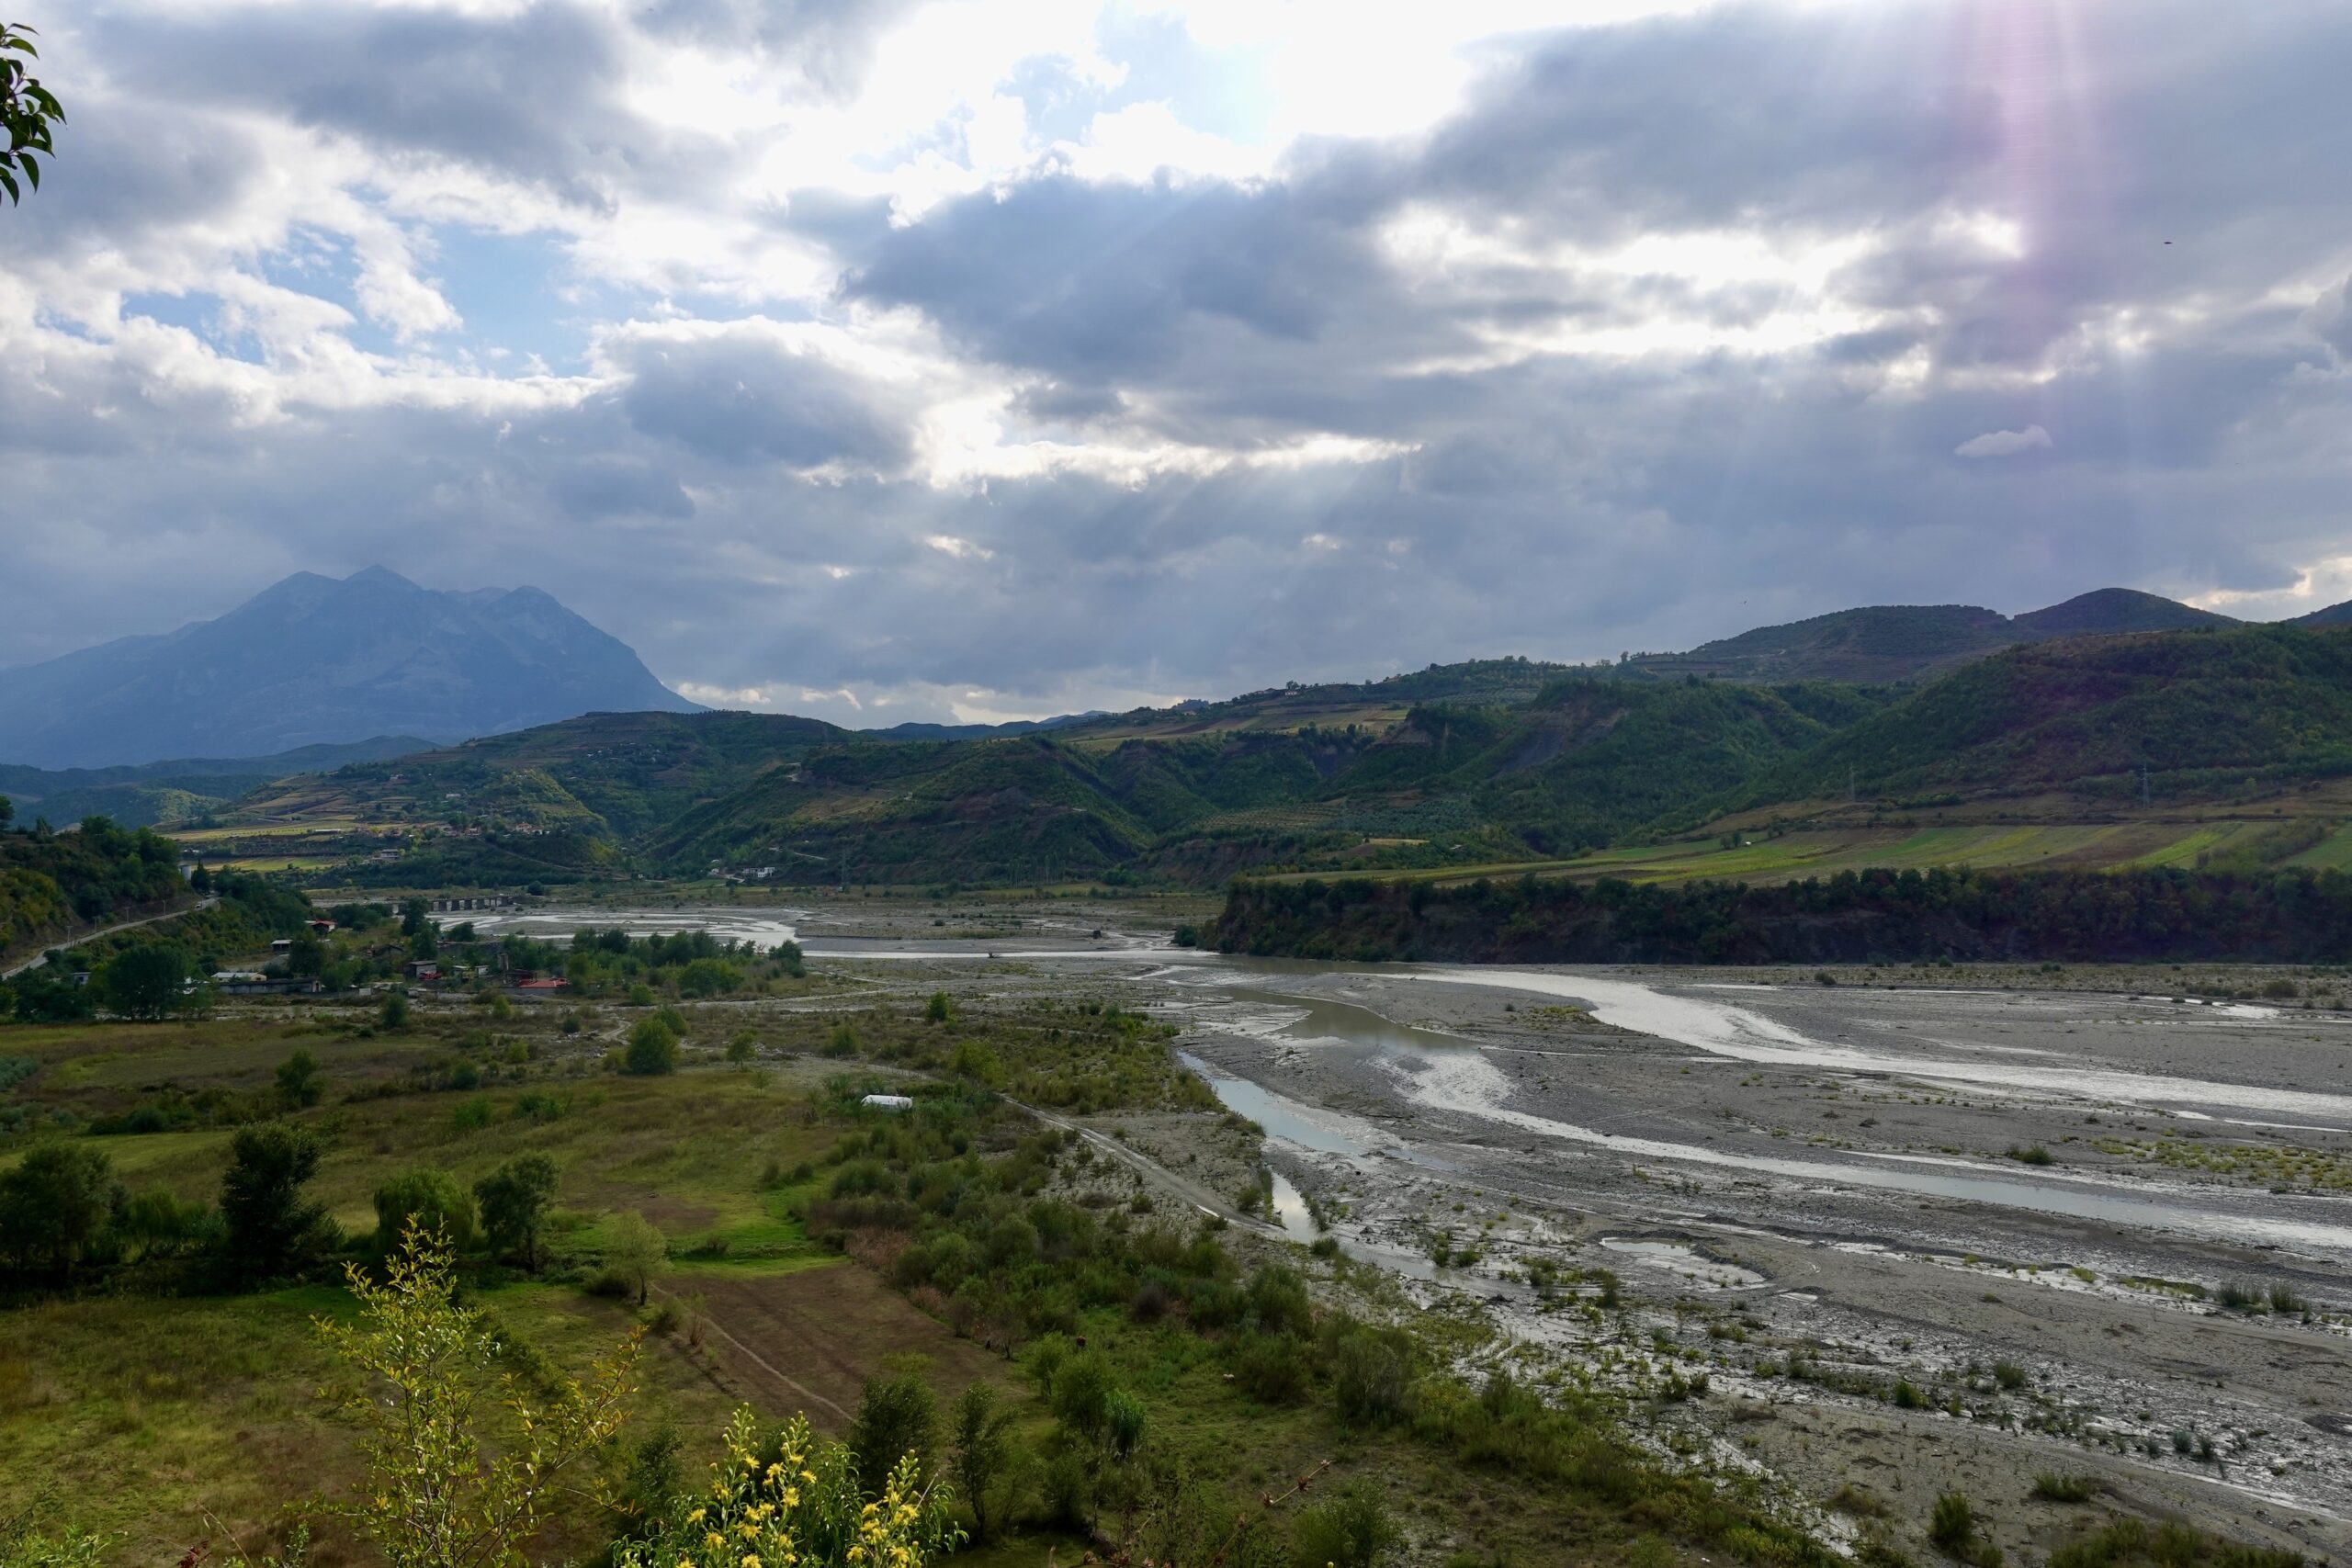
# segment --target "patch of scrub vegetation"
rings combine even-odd
[[[2352,1190],[2352,1162],[2324,1151],[2285,1145],[2225,1144],[2177,1135],[2168,1128],[2165,1134],[2154,1139],[2099,1137],[2093,1145],[2112,1156],[2248,1182],[2278,1191]]]

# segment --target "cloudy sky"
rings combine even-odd
[[[42,33],[44,75],[72,115],[48,186],[0,223],[0,667],[221,612],[285,573],[386,564],[431,587],[538,584],[639,648],[659,676],[697,699],[864,722],[1063,712],[1510,652],[1578,660],[1663,649],[1856,603],[1972,602],[2014,612],[2115,582],[2268,618],[2352,596],[2352,6],[2336,0],[1815,0],[1804,4],[1298,0],[0,0]]]

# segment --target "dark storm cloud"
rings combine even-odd
[[[951,203],[921,223],[891,231],[843,288],[855,299],[918,307],[939,321],[955,341],[1001,364],[1043,371],[1081,387],[1124,378],[1153,378],[1189,355],[1205,331],[1238,350],[1250,338],[1296,349],[1324,338],[1361,310],[1367,293],[1379,299],[1385,326],[1409,332],[1411,313],[1367,245],[1366,228],[1385,205],[1380,189],[1327,175],[1251,190],[1220,183],[1187,186],[1094,185],[1061,173]]]
[[[631,423],[644,434],[674,442],[695,453],[738,464],[767,460],[802,470],[839,461],[867,468],[896,468],[908,456],[908,411],[863,378],[810,353],[794,353],[763,331],[750,328],[697,339],[646,338],[622,345],[615,356],[628,381],[619,400]]]
[[[90,33],[113,64],[120,88],[153,99],[248,110],[279,110],[298,123],[359,139],[393,160],[425,152],[512,175],[579,203],[608,207],[626,187],[707,177],[719,150],[710,142],[661,128],[628,108],[621,95],[628,38],[595,7],[546,0],[509,15],[476,17],[424,9],[346,9],[282,5],[232,6],[164,18],[101,14]]]
[[[40,588],[0,620],[0,664],[221,609],[279,572],[388,563],[448,586],[530,579],[638,645],[667,680],[771,692],[989,689],[1033,709],[1090,705],[1107,692],[1212,693],[1491,652],[1585,657],[1673,647],[1851,603],[1970,601],[2020,610],[2113,581],[2178,592],[2275,587],[2341,546],[2344,454],[2352,449],[2352,254],[2335,189],[2352,157],[2352,120],[2335,107],[2352,58],[2352,13],[2337,5],[2059,6],[1951,3],[1712,9],[1690,17],[1510,40],[1461,111],[1422,135],[1300,144],[1263,180],[1086,181],[1066,162],[899,217],[876,194],[761,188],[750,215],[839,257],[842,283],[819,309],[925,322],[951,359],[930,381],[887,378],[799,323],[667,320],[605,331],[593,387],[423,407],[297,396],[282,416],[172,367],[164,347],[52,341],[35,375],[0,378],[12,506],[52,521],[11,562]],[[627,32],[602,8],[542,5],[472,21],[272,6],[109,33],[123,79],[154,96],[271,108],[399,154],[426,147],[604,207],[671,179],[718,193],[726,175],[692,138],[639,121],[620,94]],[[264,161],[232,130],[200,135],[146,106],[77,144],[97,178],[45,192],[29,246],[96,258],[111,238],[195,222],[209,180],[238,191]],[[661,0],[630,14],[656,38],[743,49],[789,64],[821,98],[847,94],[901,7]],[[1095,456],[990,473],[926,471],[929,401],[996,389],[1006,443],[1060,442]],[[1634,241],[1732,235],[1787,262],[1753,268],[1615,255]],[[2050,446],[1977,462],[1954,454],[1979,435],[2039,426]],[[1101,453],[1188,447],[1126,471]],[[92,569],[137,550],[152,581]],[[1360,445],[1317,457],[1292,447],[1334,437]]]

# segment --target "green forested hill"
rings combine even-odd
[[[2059,789],[2128,797],[2143,764],[2174,797],[2234,783],[2246,776],[2317,777],[2352,771],[2352,631],[2265,626],[2064,640],[2015,649],[1960,670],[1756,779],[1743,794],[1747,803],[1844,796],[1850,784],[1866,795],[1915,795],[1924,792]]]
[[[465,818],[628,841],[668,825],[700,801],[722,795],[770,769],[786,766],[813,748],[851,739],[849,733],[821,721],[763,713],[602,713],[380,761],[356,763],[319,778],[300,778],[243,803],[252,818],[341,816],[369,822],[436,821]]]
[[[101,818],[92,818],[74,831],[0,830],[0,957],[13,957],[64,935],[73,928],[160,909],[188,897],[171,842],[144,829],[126,830]]]
[[[2352,772],[2352,631],[2230,625],[2112,636],[2046,637],[1977,659],[1918,689],[1817,682],[1782,686],[1506,660],[1433,669],[1374,682],[1292,688],[1092,719],[1027,735],[889,741],[805,719],[753,714],[607,714],[285,783],[243,803],[254,832],[340,823],[349,837],[331,877],[410,886],[574,882],[619,874],[761,871],[782,881],[1005,882],[1137,875],[1203,886],[1260,869],[1419,870],[1548,861],[1696,830],[1720,815],[1860,799],[1913,809],[2023,793],[2085,801],[2096,817],[2129,804],[2144,761],[2175,812],[2285,781]],[[2091,595],[2049,613],[2052,626],[2197,615],[2148,596]]]
[[[1419,705],[1378,731],[1362,723],[1118,734],[1064,733],[1001,740],[827,748],[693,812],[649,843],[654,860],[678,871],[744,864],[843,868],[861,879],[974,880],[1089,875],[1131,865],[1198,880],[1275,860],[1374,846],[1385,863],[1443,863],[1457,858],[1567,853],[1703,801],[1824,739],[1881,700],[1861,691],[1756,688],[1583,677],[1551,682],[1520,705]]]

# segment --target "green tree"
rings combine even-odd
[[[315,976],[322,974],[326,964],[326,947],[316,935],[306,930],[291,938],[286,963],[288,974],[297,976]]]
[[[44,1143],[27,1153],[15,1168],[0,1175],[0,1256],[18,1269],[62,1278],[82,1260],[106,1231],[111,1208],[119,1193],[107,1156],[102,1151],[63,1143]]]
[[[865,1382],[860,1406],[845,1440],[854,1459],[860,1484],[869,1494],[879,1494],[899,1460],[908,1456],[924,1463],[935,1440],[937,1416],[933,1393],[922,1377],[910,1369],[868,1378]]]
[[[692,960],[679,973],[676,983],[679,994],[690,998],[703,998],[740,989],[744,982],[744,976],[740,969],[717,958],[703,957]]]
[[[538,1240],[558,1186],[558,1170],[552,1159],[544,1154],[526,1154],[508,1161],[474,1184],[484,1232],[492,1249],[502,1254],[520,1256],[526,1268],[535,1272],[538,1266]]]
[[[1050,1403],[1057,1419],[1091,1441],[1101,1442],[1109,1428],[1113,1396],[1118,1392],[1113,1365],[1100,1349],[1088,1349],[1069,1358],[1054,1375]]]
[[[925,1017],[928,1021],[944,1024],[952,1021],[954,1017],[954,1007],[952,999],[944,990],[931,993],[925,1007]]]
[[[640,1020],[630,1031],[625,1055],[625,1066],[629,1073],[639,1075],[667,1074],[675,1070],[679,1061],[678,1038],[665,1021],[657,1015]]]
[[[273,1279],[301,1269],[333,1248],[340,1240],[323,1205],[306,1201],[301,1190],[315,1175],[322,1156],[319,1143],[308,1131],[285,1122],[243,1126],[232,1138],[231,1164],[223,1178],[220,1202],[224,1258],[232,1275],[249,1283]]]
[[[0,795],[0,830],[4,830],[14,821],[14,810],[13,803],[7,796]]]
[[[1015,1413],[1004,1405],[995,1386],[975,1382],[960,1394],[951,1413],[954,1476],[972,1515],[974,1541],[984,1541],[989,1534],[994,1496],[1008,1475],[1012,1457],[1011,1433]]]
[[[90,1018],[95,1009],[89,987],[75,985],[72,976],[53,962],[17,976],[11,984],[16,1018],[26,1022],[68,1022]]]
[[[409,1024],[410,1006],[406,994],[397,990],[387,992],[379,1010],[379,1026],[388,1032],[398,1032],[405,1031]]]
[[[19,173],[25,185],[38,190],[41,170],[34,155],[51,156],[54,127],[63,123],[66,117],[57,99],[28,71],[24,61],[38,57],[30,38],[34,29],[21,25],[0,24],[0,130],[6,130],[7,146],[0,152],[0,189],[15,206],[21,198]]]
[[[585,1382],[563,1377],[548,1404],[535,1404],[511,1381],[506,1386],[504,1430],[493,1429],[481,1401],[499,1352],[477,1313],[456,1304],[448,1248],[439,1239],[411,1229],[390,1258],[385,1285],[347,1264],[346,1283],[362,1309],[356,1325],[318,1319],[317,1330],[344,1363],[368,1380],[342,1402],[357,1428],[368,1472],[351,1501],[334,1510],[378,1547],[392,1568],[524,1568],[540,1526],[568,1499],[595,1493],[571,1481],[620,1429],[632,1386],[636,1337],[594,1365]]]
[[[604,1250],[604,1267],[632,1292],[640,1306],[647,1301],[651,1282],[668,1269],[668,1244],[662,1232],[639,1213],[632,1212],[615,1216],[608,1224],[606,1244]]]
[[[309,1051],[298,1049],[275,1069],[276,1087],[281,1101],[290,1108],[307,1108],[318,1104],[323,1091],[323,1080],[316,1059]]]
[[[92,979],[107,1010],[121,1017],[146,1020],[161,1019],[195,1005],[190,986],[196,976],[191,955],[183,948],[168,943],[144,943],[126,949],[102,965]]]
[[[400,1174],[378,1189],[374,1198],[379,1247],[389,1257],[413,1230],[437,1238],[440,1245],[452,1253],[462,1253],[470,1247],[477,1225],[472,1198],[452,1174],[440,1170],[420,1167]]]
[[[117,1207],[112,1219],[113,1229],[127,1249],[135,1247],[139,1258],[174,1256],[186,1251],[206,1238],[214,1215],[209,1207],[197,1200],[179,1200],[159,1188],[137,1194]]]

